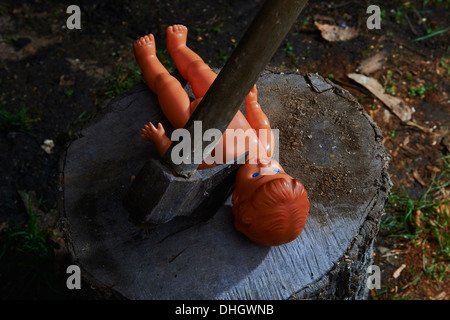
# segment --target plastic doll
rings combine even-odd
[[[264,150],[260,159],[247,160],[238,170],[235,182],[235,188],[232,199],[236,229],[255,242],[264,245],[280,245],[294,240],[302,231],[306,222],[310,205],[307,197],[307,193],[302,184],[284,172],[280,164],[271,158],[273,150],[273,138],[268,120],[257,101],[257,91],[255,85],[245,100],[246,118],[239,110],[227,129],[254,129],[255,134],[248,140],[244,149],[237,150],[232,143],[226,143],[225,134],[213,152],[223,147],[223,155],[232,154],[234,158],[247,151],[251,143],[257,144],[260,150]],[[167,27],[167,49],[182,77],[190,83],[196,99],[191,102],[187,94],[179,82],[165,68],[157,58],[154,38],[152,34],[140,38],[134,44],[134,53],[147,85],[157,96],[163,112],[174,128],[183,128],[191,115],[217,76],[204,62],[199,56],[186,46],[188,29],[181,24]],[[150,121],[142,130],[142,138],[154,143],[160,155],[164,155],[172,142],[165,134],[163,126],[159,123],[156,128]],[[258,134],[260,129],[267,130],[269,139],[259,139]],[[200,169],[208,167],[204,162],[198,168]]]

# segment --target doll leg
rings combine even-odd
[[[186,46],[188,28],[182,25],[174,25],[167,28],[167,47],[168,51],[176,65],[178,70],[184,79],[188,81],[192,87],[195,97],[199,98],[203,97],[217,76],[217,74],[210,69],[201,58],[196,53]]]
[[[144,78],[147,84],[152,91],[157,94],[161,108],[166,117],[175,128],[183,128],[190,116],[190,101],[188,96],[177,79],[173,78],[157,58],[154,38],[152,34],[150,35],[139,38],[134,44],[134,52],[135,56]]]
[[[273,151],[274,137],[270,125],[268,118],[262,110],[260,106],[257,101],[257,90],[255,85],[247,96],[245,100],[245,106],[246,116],[247,120],[252,128],[256,130],[259,140],[265,148],[268,158],[272,157]]]

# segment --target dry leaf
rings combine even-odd
[[[407,122],[411,120],[412,114],[411,108],[402,100],[398,98],[385,93],[383,87],[376,79],[359,74],[352,73],[347,75],[351,79],[363,86],[367,89],[375,96],[380,100],[403,122]]]
[[[403,264],[393,273],[393,278],[396,279],[400,276],[401,272],[407,267],[405,266],[407,265]]]
[[[441,172],[441,168],[440,170],[439,168],[435,166],[427,165],[426,168],[431,171],[434,172],[438,173]]]
[[[60,78],[59,85],[62,86],[71,86],[75,84],[75,79],[72,77],[66,75],[62,75]]]
[[[358,69],[359,72],[367,75],[374,72],[380,68],[383,64],[385,60],[384,60],[387,54],[387,52],[386,51],[382,51],[362,61]]]
[[[443,291],[440,293],[435,297],[434,298],[433,300],[445,300],[446,296],[447,295],[445,291]]]
[[[415,216],[414,217],[416,225],[420,228],[421,228],[421,221],[420,219],[422,215],[422,213],[420,209],[417,209],[415,213]]]
[[[426,184],[421,177],[416,168],[413,172],[413,176],[418,183],[425,187],[427,186]]]
[[[326,40],[331,42],[340,41],[344,41],[352,39],[358,36],[358,32],[356,28],[350,27],[345,27],[345,28],[334,25],[324,24],[318,23],[320,22],[315,21],[314,23],[317,28],[321,31],[321,36]]]
[[[7,222],[4,222],[0,223],[0,234],[3,230],[7,230],[8,228],[9,227]]]

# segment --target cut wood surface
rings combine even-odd
[[[255,244],[234,229],[231,205],[229,199],[208,221],[200,221],[187,217],[180,217],[151,229],[140,229],[127,220],[129,215],[122,205],[122,200],[132,180],[148,159],[158,156],[152,145],[140,138],[139,129],[149,121],[162,123],[170,136],[170,126],[159,109],[156,97],[144,84],[137,85],[127,94],[114,100],[68,147],[65,155],[61,160],[61,189],[60,206],[67,243],[75,263],[80,266],[85,280],[107,296],[134,299],[322,299],[365,298],[367,293],[365,283],[367,267],[372,264],[373,244],[390,186],[387,170],[388,156],[381,142],[382,137],[378,128],[353,97],[348,92],[315,74],[279,74],[267,71],[262,74],[257,84],[259,101],[274,129],[279,129],[279,160],[286,171],[304,183],[312,205],[304,232],[293,242],[277,247],[266,247]]]

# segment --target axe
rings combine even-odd
[[[213,214],[228,196],[234,180],[234,175],[241,162],[237,161],[202,170],[197,170],[198,164],[189,161],[174,165],[171,155],[176,143],[172,143],[162,159],[152,159],[146,162],[141,170],[136,176],[123,201],[124,206],[130,214],[130,220],[138,225],[149,226],[167,222],[177,216],[191,216],[205,218]],[[218,129],[223,133],[239,109],[243,101],[278,48],[306,4],[308,0],[266,0],[262,7],[222,69],[184,127],[194,137],[194,121],[201,121],[203,130]],[[195,155],[201,154],[203,160],[214,148],[216,144],[203,141],[199,143],[194,143],[191,149],[190,159],[195,159]]]

